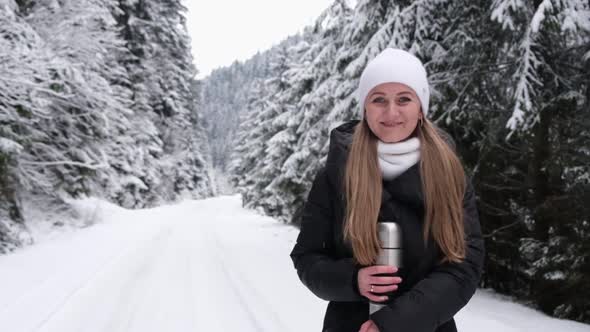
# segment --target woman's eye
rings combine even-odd
[[[385,100],[381,97],[377,97],[379,98],[376,98],[372,101],[375,102],[380,103],[384,101]]]
[[[412,100],[406,97],[402,97],[401,99],[400,97],[400,102],[408,102]]]

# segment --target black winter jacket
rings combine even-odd
[[[386,302],[387,306],[369,316],[369,300],[359,293],[357,281],[358,269],[363,268],[353,260],[352,248],[349,241],[343,241],[344,195],[342,180],[346,159],[354,127],[360,120],[351,120],[332,130],[330,134],[330,144],[326,165],[317,173],[303,209],[300,233],[290,255],[300,279],[315,295],[329,302],[325,314],[322,331],[337,332],[358,331],[365,321],[372,319],[382,332],[446,332],[457,331],[453,317],[470,299],[474,293],[481,276],[484,256],[484,244],[481,234],[474,190],[469,180],[464,199],[464,216],[466,236],[466,259],[460,263],[439,263],[442,253],[431,237],[425,248],[423,238],[423,224],[424,208],[418,163],[391,181],[383,181],[382,204],[379,213],[379,221],[387,220],[396,221],[402,229],[403,253],[403,268],[397,273],[403,279],[393,296]]]

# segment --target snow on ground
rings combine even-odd
[[[242,208],[239,194],[202,200],[185,201],[179,204],[135,211],[121,209],[100,201],[86,201],[81,207],[101,216],[102,222],[77,231],[47,237],[41,242],[0,257],[0,328],[8,332],[31,331],[142,331],[320,331],[326,303],[312,294],[298,279],[289,255],[298,233],[297,229]],[[551,318],[487,290],[480,290],[466,307],[456,315],[459,331],[495,331],[511,332],[532,331],[590,331],[590,325]]]

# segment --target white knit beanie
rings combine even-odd
[[[429,98],[430,94],[426,71],[420,59],[408,52],[400,49],[386,48],[367,64],[361,75],[358,89],[359,95],[360,110],[361,120],[365,114],[364,104],[368,94],[371,89],[380,84],[390,82],[402,83],[413,89],[420,101],[423,114],[426,118],[428,112]]]

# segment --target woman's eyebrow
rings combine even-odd
[[[407,94],[411,95],[413,94],[409,91],[403,91],[397,94],[398,96],[400,95]],[[371,95],[371,96],[379,94],[382,95],[386,95],[384,94],[386,93],[382,92],[376,91],[378,92],[373,92]]]

